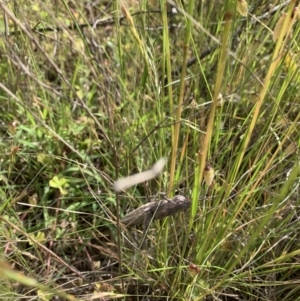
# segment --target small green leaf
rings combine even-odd
[[[56,176],[54,176],[49,182],[50,187],[59,188],[60,186],[60,181],[58,177]]]
[[[41,243],[45,241],[45,236],[44,232],[39,232],[36,234],[29,234],[29,236],[36,240],[36,241],[41,242]],[[29,243],[30,245],[34,245],[34,244],[30,239]]]
[[[58,176],[54,176],[49,182],[50,187],[57,188],[59,189],[61,194],[65,195],[69,192],[65,189],[69,186],[68,183],[67,179],[63,178],[59,178]]]

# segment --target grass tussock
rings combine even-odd
[[[1,75],[0,88],[1,224],[1,300],[101,300],[105,299],[150,300],[298,300],[300,293],[299,250],[299,117],[299,14],[296,1],[275,3],[272,7],[267,1],[139,1],[35,1],[24,0],[15,2],[0,1],[1,17],[0,65]],[[127,213],[150,201],[164,197],[173,198],[178,193],[191,199],[191,209],[160,220],[150,222],[148,226],[125,227],[120,221]],[[159,176],[117,193],[112,188],[116,179],[147,170],[162,157],[167,157],[167,164]]]

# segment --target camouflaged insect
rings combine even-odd
[[[135,210],[126,215],[121,221],[124,224],[128,226],[132,226],[144,224],[144,226],[148,226],[151,220],[163,219],[162,218],[176,214],[176,213],[187,209],[191,206],[191,201],[187,198],[181,195],[177,195],[172,199],[163,199],[159,201],[153,201],[143,205],[139,207]]]

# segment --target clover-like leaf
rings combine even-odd
[[[61,194],[64,195],[68,193],[69,192],[65,189],[69,186],[68,183],[67,179],[63,178],[59,178],[58,176],[54,176],[49,182],[50,187],[57,188],[59,189]]]

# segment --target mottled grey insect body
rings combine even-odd
[[[124,224],[128,226],[132,226],[144,224],[144,225],[150,223],[151,220],[161,219],[165,217],[174,215],[178,212],[188,209],[191,205],[191,201],[187,198],[181,195],[177,195],[172,199],[163,199],[159,201],[153,201],[148,203],[141,206],[124,217],[121,221]]]

